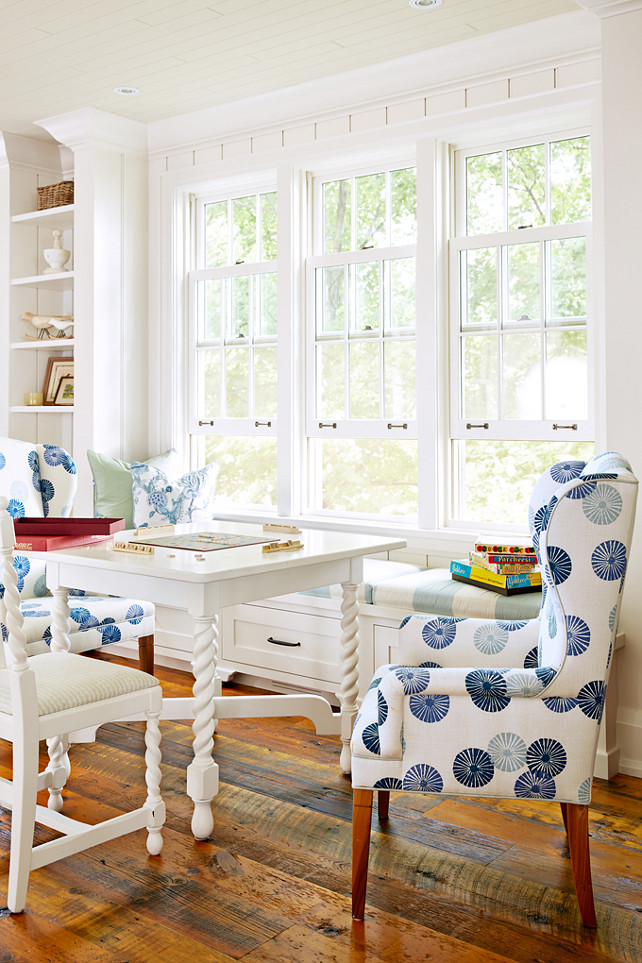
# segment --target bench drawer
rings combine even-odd
[[[231,610],[231,617],[225,620],[222,643],[222,656],[224,660],[249,670],[271,670],[296,676],[303,676],[336,686],[340,684],[339,654],[340,620],[252,605],[242,605]]]

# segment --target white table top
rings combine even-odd
[[[220,582],[241,577],[318,565],[320,561],[329,562],[369,555],[405,547],[406,541],[389,537],[307,529],[302,529],[300,534],[264,532],[262,526],[228,521],[210,521],[175,526],[175,534],[202,532],[263,536],[272,541],[283,541],[291,538],[303,542],[303,548],[297,551],[264,553],[261,544],[224,548],[202,552],[203,560],[196,560],[197,551],[154,546],[154,554],[142,555],[114,551],[114,541],[140,541],[144,535],[135,536],[133,531],[119,531],[113,540],[106,540],[87,546],[81,546],[55,551],[28,553],[51,563],[81,564],[83,568],[107,571],[116,569],[121,573],[194,583]],[[159,537],[167,533],[159,532]]]

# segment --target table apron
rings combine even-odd
[[[226,578],[213,575],[210,580],[194,582],[153,574],[122,572],[111,568],[91,567],[72,560],[47,562],[47,585],[52,590],[59,587],[76,588],[86,591],[130,597],[140,597],[152,602],[189,611],[193,615],[216,614],[221,607],[272,598],[279,595],[341,582],[357,584],[362,580],[363,558],[357,556],[331,561],[322,561],[252,574],[238,573]]]

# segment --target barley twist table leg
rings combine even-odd
[[[192,819],[192,831],[196,839],[206,839],[212,834],[213,822],[211,810],[211,801],[218,790],[218,765],[212,760],[214,723],[214,685],[215,667],[218,654],[218,616],[213,619],[206,617],[195,617],[195,637],[192,666],[194,681],[193,691],[194,699],[193,746],[194,758],[187,771],[187,791],[194,803],[194,811]]]
[[[53,591],[54,600],[52,604],[51,652],[69,652],[71,647],[69,635],[69,615],[68,592],[66,588],[55,588]]]
[[[165,819],[165,809],[160,792],[161,771],[160,766],[161,758],[160,745],[161,737],[159,725],[159,713],[148,712],[146,716],[147,721],[145,733],[145,741],[146,749],[145,756],[146,770],[147,798],[146,802],[150,812],[150,819],[147,827],[148,831],[147,848],[150,855],[158,855],[161,851],[163,844],[161,829]]]
[[[49,790],[48,808],[60,812],[63,807],[62,790],[70,773],[70,763],[68,755],[68,749],[69,743],[66,735],[60,735],[47,740],[49,759],[47,769],[52,775],[52,783]],[[51,648],[52,652],[60,653],[69,652],[71,645],[69,637],[69,615],[68,592],[66,588],[57,587],[53,590],[51,642]]]
[[[338,694],[341,708],[341,733],[342,745],[340,763],[343,773],[350,774],[351,767],[350,741],[354,719],[357,713],[358,679],[358,607],[356,583],[342,582],[343,594],[341,604],[341,646],[340,653],[341,659],[342,681]]]

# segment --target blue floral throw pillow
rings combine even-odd
[[[211,464],[202,469],[188,473],[175,480],[170,480],[163,471],[148,464],[133,462],[131,466],[134,509],[133,520],[135,526],[139,527],[172,524],[212,519],[214,509],[214,498],[219,465]]]

